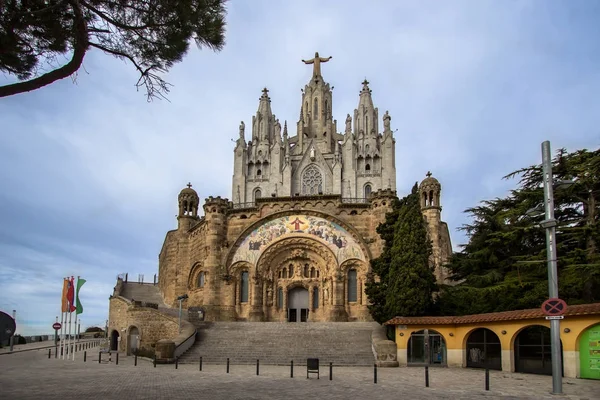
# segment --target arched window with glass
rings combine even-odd
[[[240,302],[242,303],[246,303],[248,302],[249,294],[249,275],[248,271],[244,271],[241,273],[240,282]]]
[[[348,302],[356,302],[357,300],[357,273],[356,269],[351,269],[348,271],[347,280],[347,286]]]

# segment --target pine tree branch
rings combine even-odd
[[[35,90],[53,83],[58,80],[66,78],[76,72],[80,67],[87,51],[89,47],[89,43],[87,27],[80,4],[79,0],[68,0],[71,6],[74,14],[73,29],[74,33],[73,54],[71,60],[63,66],[33,79],[8,85],[0,86],[0,98]]]

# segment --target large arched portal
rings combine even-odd
[[[254,227],[242,236],[230,257],[229,275],[233,277],[236,317],[256,321],[331,321],[370,320],[364,288],[369,268],[368,257],[358,239],[347,229],[335,222],[317,215],[292,214],[279,216]]]

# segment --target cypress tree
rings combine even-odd
[[[411,316],[424,315],[431,311],[433,306],[432,295],[436,289],[435,278],[430,260],[432,249],[424,219],[420,207],[417,183],[414,185],[412,193],[395,203],[392,212],[387,215],[386,221],[378,227],[377,231],[385,241],[385,247],[380,257],[372,261],[372,269],[375,275],[368,280],[366,287],[366,291],[371,303],[369,307],[372,316],[377,322],[382,323],[396,316]]]

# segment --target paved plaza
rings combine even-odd
[[[244,366],[232,365],[227,375],[225,365],[203,365],[203,372],[195,365],[160,365],[154,368],[151,361],[140,359],[135,367],[133,357],[121,356],[116,366],[114,353],[111,362],[99,364],[97,349],[88,351],[87,362],[83,363],[83,353],[77,353],[75,361],[49,358],[47,349],[0,355],[0,391],[2,399],[59,399],[63,400],[89,398],[112,399],[186,399],[190,398],[221,399],[307,399],[315,398],[338,399],[478,399],[483,397],[493,399],[530,399],[557,398],[550,395],[551,377],[490,371],[490,391],[484,391],[484,370],[453,368],[430,368],[430,388],[425,387],[423,368],[378,368],[378,384],[373,383],[373,368],[357,367],[333,367],[333,380],[329,380],[329,366],[322,366],[320,379],[306,379],[306,367],[295,366],[294,378],[290,378],[290,368],[282,366],[260,366],[260,376],[256,376],[256,366]],[[596,381],[564,378],[563,382],[566,399],[600,399],[600,381]]]

